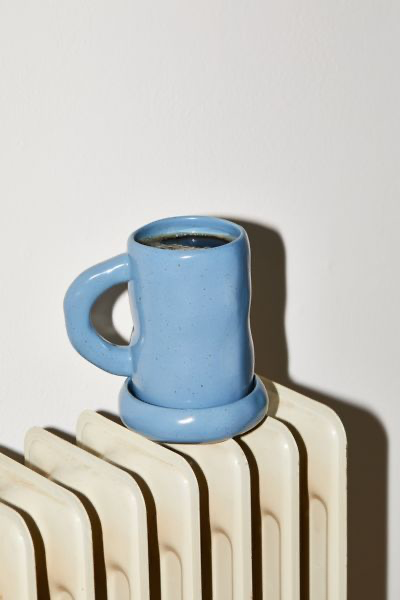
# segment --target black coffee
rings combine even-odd
[[[141,244],[167,250],[183,250],[204,249],[213,248],[224,245],[232,241],[233,238],[204,234],[181,234],[160,236],[158,237],[146,238],[138,240]]]

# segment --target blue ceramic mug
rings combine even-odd
[[[162,219],[144,226],[133,233],[128,240],[128,251],[88,269],[73,282],[67,292],[64,304],[67,330],[71,343],[82,356],[104,370],[127,378],[120,395],[121,417],[127,426],[151,438],[164,441],[189,442],[211,441],[232,436],[251,428],[264,416],[266,408],[266,392],[261,382],[254,374],[254,354],[249,322],[250,294],[250,253],[247,235],[243,228],[228,221],[210,217],[191,216]],[[129,346],[113,345],[98,334],[92,325],[90,311],[97,298],[109,288],[127,281],[134,327]]]

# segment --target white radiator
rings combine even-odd
[[[346,439],[342,423],[330,408],[264,379],[270,398],[269,415],[259,427],[237,439],[206,445],[160,445],[143,438],[102,415],[86,410],[77,421],[77,445],[36,426],[27,433],[25,444],[25,466],[0,454],[0,600],[7,600],[210,600],[344,600],[346,596]]]

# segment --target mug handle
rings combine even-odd
[[[130,280],[130,263],[129,255],[124,253],[91,267],[79,275],[68,288],[64,301],[64,309],[67,332],[70,341],[79,354],[98,367],[115,375],[130,376],[132,372],[131,366],[132,360],[129,346],[121,346],[110,343],[98,334],[91,321],[90,312],[93,305],[98,297],[111,287]]]

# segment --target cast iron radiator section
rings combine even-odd
[[[76,444],[37,426],[27,432],[25,443],[25,466],[4,455],[0,455],[0,595],[1,600],[259,600],[346,600],[346,438],[342,424],[332,409],[265,379],[270,401],[268,417],[254,430],[237,438],[214,444],[198,445],[156,444],[126,429],[112,419],[90,411],[82,412],[77,424]]]

